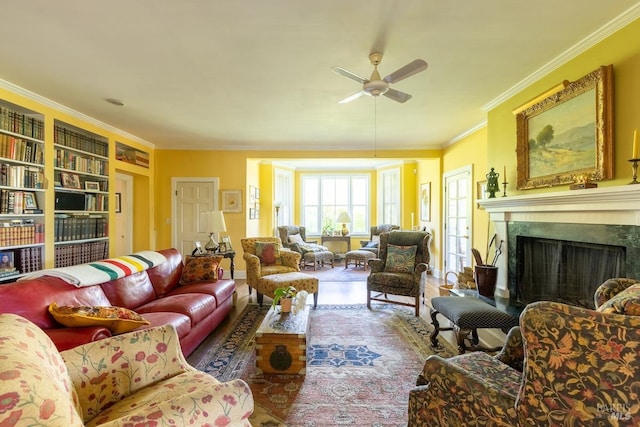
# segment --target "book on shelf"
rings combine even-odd
[[[27,245],[42,243],[44,242],[44,224],[35,224],[33,220],[23,219],[17,219],[13,220],[0,222],[0,247]]]
[[[41,140],[44,139],[44,121],[38,118],[20,113],[9,108],[4,107],[0,107],[0,129],[6,130],[15,133]]]
[[[70,129],[60,125],[54,125],[54,143],[78,150],[106,157],[108,156],[108,143],[100,138],[87,135]]]
[[[54,242],[61,242],[94,239],[107,237],[107,218],[101,215],[77,214],[79,215],[56,214],[54,218]]]
[[[102,260],[108,257],[108,241],[102,241],[90,242],[84,243],[59,245],[55,247],[55,267],[63,267],[90,262]]]

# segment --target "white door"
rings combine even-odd
[[[459,272],[463,271],[463,267],[472,265],[471,241],[472,229],[471,212],[473,204],[472,179],[472,167],[468,166],[448,173],[444,175],[445,207],[445,256],[444,263],[445,273],[450,271]]]
[[[119,256],[132,253],[133,219],[133,177],[125,174],[116,173],[115,189],[116,197],[120,197],[120,208],[115,215],[115,239],[113,241],[115,245],[115,255]]]
[[[173,246],[179,249],[183,256],[190,255],[195,247],[195,242],[200,241],[204,247],[209,238],[210,231],[206,230],[206,225],[202,220],[200,214],[209,211],[218,210],[218,178],[197,179],[191,178],[173,178],[174,219],[172,227],[174,238]]]

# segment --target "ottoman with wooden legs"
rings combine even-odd
[[[290,272],[263,276],[259,279],[256,287],[257,301],[259,305],[262,305],[264,295],[266,295],[273,299],[275,289],[282,287],[293,286],[299,291],[304,290],[313,295],[314,301],[314,307],[317,307],[318,291],[318,286],[319,282],[318,278],[308,274],[300,272]]]
[[[506,333],[513,327],[519,325],[519,319],[479,299],[473,297],[444,296],[431,298],[431,317],[434,330],[430,337],[432,345],[438,346],[438,335],[441,330],[445,331],[453,330],[457,339],[459,353],[463,354],[467,349],[485,351],[498,351],[503,347],[487,348],[479,346],[479,340],[477,330],[481,328],[493,328],[500,329]],[[441,328],[436,316],[439,312],[452,323],[453,327]],[[471,346],[467,348],[466,341],[470,335]]]

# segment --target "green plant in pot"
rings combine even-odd
[[[297,291],[295,287],[291,286],[285,287],[279,287],[274,290],[274,296],[272,304],[272,307],[276,307],[279,303],[281,307],[281,313],[287,313],[291,312],[292,303],[294,298],[296,297]]]

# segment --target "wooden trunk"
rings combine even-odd
[[[296,314],[288,313],[280,314],[277,308],[271,308],[256,333],[256,365],[265,374],[295,374],[302,375],[306,373],[308,320],[309,316],[309,306],[306,309]]]
[[[307,358],[306,351],[306,336],[284,336],[280,334],[265,334],[261,336],[256,336],[256,361],[257,367],[267,374],[295,374],[304,375],[306,371],[306,362]]]

